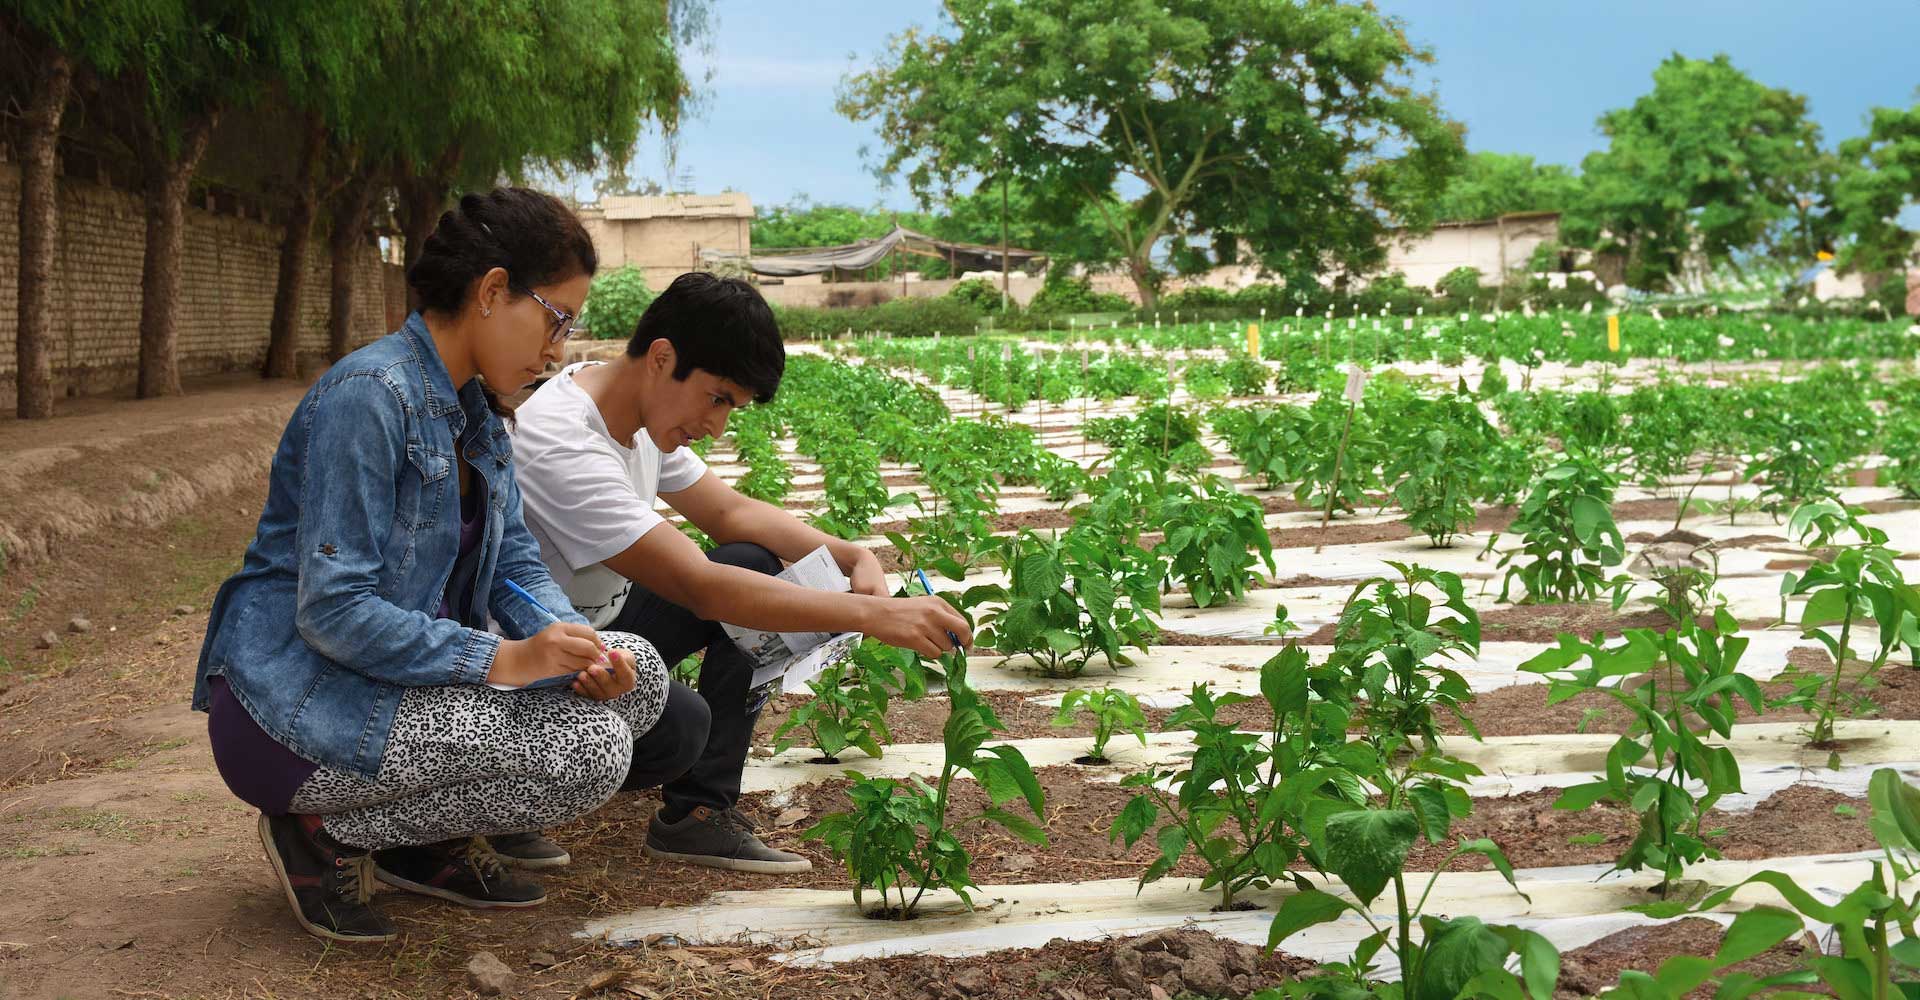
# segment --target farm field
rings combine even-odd
[[[918,591],[917,568],[976,621],[974,654],[930,663],[874,644],[762,714],[741,805],[772,845],[809,855],[814,871],[782,881],[647,860],[639,849],[655,798],[632,795],[555,834],[576,856],[540,912],[473,916],[374,956],[322,948],[286,925],[247,830],[251,813],[224,794],[183,696],[202,616],[154,611],[155,656],[130,657],[119,702],[81,693],[79,657],[15,663],[0,709],[20,741],[0,769],[0,878],[23,888],[0,922],[0,966],[32,995],[55,995],[76,961],[165,994],[264,995],[350,981],[365,995],[440,995],[479,949],[504,958],[528,995],[627,994],[997,996],[1249,996],[1263,991],[1476,990],[1587,995],[1626,985],[1660,996],[1814,969],[1816,944],[1838,963],[1898,945],[1874,929],[1905,905],[1860,889],[1920,850],[1920,613],[1920,386],[1905,325],[1631,315],[1613,352],[1604,315],[1308,318],[1262,326],[1193,324],[996,337],[843,340],[790,345],[788,378],[774,404],[742,411],[705,457],[739,488],[876,549],[902,589]],[[55,904],[50,888],[117,859],[148,906],[181,919],[172,938],[106,942],[121,904],[105,890]],[[182,948],[255,963],[258,983],[211,982]],[[402,927],[444,924],[444,911],[395,900]]]

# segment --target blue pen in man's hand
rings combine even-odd
[[[934,593],[929,579],[923,569],[916,567],[916,572],[926,594],[931,597]],[[947,634],[956,650],[963,650],[963,646],[957,635],[949,630]]]

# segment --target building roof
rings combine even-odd
[[[744,192],[724,192],[716,194],[692,194],[653,196],[612,196],[601,199],[599,207],[607,220],[640,220],[656,218],[752,218],[753,211],[749,195]]]

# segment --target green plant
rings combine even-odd
[[[1767,870],[1714,892],[1695,903],[1676,903],[1642,908],[1652,917],[1665,918],[1688,912],[1711,912],[1750,885],[1770,886],[1792,909],[1757,905],[1737,916],[1722,943],[1723,954],[1737,939],[1742,955],[1756,955],[1802,931],[1805,918],[1830,928],[1840,947],[1838,954],[1818,953],[1807,959],[1807,967],[1761,978],[1746,974],[1728,975],[1715,996],[1738,999],[1787,986],[1819,985],[1841,1000],[1906,1000],[1920,991],[1920,891],[1909,895],[1903,885],[1920,870],[1920,791],[1905,783],[1895,769],[1881,767],[1871,775],[1867,794],[1872,810],[1869,826],[1885,857],[1873,862],[1869,877],[1834,903],[1804,888],[1783,872]],[[1684,991],[1699,984],[1690,979],[1671,983],[1671,989]],[[1647,994],[1622,991],[1602,996],[1629,999]],[[1821,993],[1809,990],[1785,995],[1814,996]]]
[[[1065,693],[1052,721],[1053,726],[1072,726],[1075,715],[1082,712],[1091,717],[1094,727],[1093,743],[1090,753],[1084,760],[1089,763],[1103,763],[1108,760],[1105,749],[1112,737],[1118,732],[1130,732],[1138,738],[1142,746],[1148,745],[1145,730],[1146,718],[1137,698],[1123,690],[1109,686],[1096,690],[1074,689]]]
[[[1350,689],[1364,694],[1364,704],[1349,698],[1368,730],[1419,738],[1429,747],[1437,745],[1440,736],[1434,709],[1446,710],[1477,738],[1477,732],[1461,706],[1473,697],[1470,686],[1461,674],[1434,661],[1436,657],[1476,657],[1480,651],[1480,618],[1465,598],[1463,582],[1456,574],[1389,561],[1401,578],[1376,577],[1357,584],[1342,609],[1327,667],[1346,678]],[[1435,596],[1422,591],[1429,587],[1438,592]]]
[[[1138,790],[1111,825],[1111,836],[1130,847],[1153,829],[1160,854],[1140,877],[1141,887],[1168,874],[1190,850],[1208,866],[1200,889],[1218,889],[1221,899],[1215,911],[1235,908],[1235,896],[1249,887],[1262,888],[1289,877],[1289,866],[1308,851],[1297,825],[1308,812],[1346,803],[1327,794],[1335,770],[1323,767],[1315,726],[1340,725],[1309,702],[1306,652],[1291,643],[1262,666],[1260,688],[1271,715],[1265,733],[1246,731],[1219,719],[1219,709],[1252,699],[1234,692],[1215,697],[1207,683],[1195,684],[1186,703],[1167,719],[1167,728],[1192,730],[1194,748],[1182,768],[1158,767],[1127,776],[1121,785]],[[1357,799],[1363,793],[1349,781],[1343,794]]]
[[[1730,740],[1736,699],[1744,699],[1757,713],[1764,701],[1755,679],[1739,672],[1739,661],[1750,642],[1737,634],[1738,622],[1723,609],[1716,612],[1713,629],[1703,628],[1689,619],[1664,634],[1646,629],[1627,630],[1618,644],[1561,634],[1557,646],[1521,664],[1521,671],[1550,675],[1549,706],[1589,691],[1607,694],[1635,720],[1607,752],[1604,778],[1565,788],[1554,807],[1578,811],[1604,799],[1632,809],[1641,815],[1638,833],[1615,863],[1614,871],[1658,870],[1662,876],[1657,891],[1665,894],[1689,864],[1720,856],[1700,829],[1703,817],[1724,794],[1742,791],[1738,762],[1728,747],[1709,745],[1703,734]]]
[[[1270,573],[1275,572],[1271,540],[1264,523],[1264,509],[1258,501],[1235,490],[1229,482],[1211,475],[1197,493],[1183,487],[1163,500],[1160,508],[1165,539],[1152,552],[1169,563],[1169,577],[1186,585],[1196,607],[1241,601],[1249,582],[1259,582],[1251,571],[1257,557]]]
[[[1297,478],[1300,463],[1301,437],[1308,419],[1303,408],[1293,406],[1271,407],[1254,406],[1217,409],[1211,417],[1212,424],[1250,476],[1261,476],[1263,489],[1274,490]]]
[[[875,759],[883,756],[881,745],[892,740],[884,720],[890,695],[878,678],[867,676],[843,661],[822,670],[809,684],[814,696],[796,707],[774,733],[775,752],[783,752],[800,742],[794,736],[796,729],[807,738],[807,743],[821,751],[814,763],[839,764],[839,754],[849,746],[856,747]]]
[[[630,265],[597,274],[592,280],[587,302],[583,309],[582,322],[593,339],[626,339],[633,336],[640,317],[656,295],[648,287],[643,272]]]
[[[866,533],[875,515],[885,509],[915,501],[912,494],[889,495],[880,471],[877,452],[871,444],[857,438],[842,438],[822,445],[819,455],[825,482],[826,511],[815,516],[815,525],[828,533],[844,539],[854,539]]]
[[[1010,570],[1010,586],[982,585],[967,589],[961,601],[969,609],[992,603],[997,607],[982,616],[977,638],[1007,658],[1029,655],[1048,677],[1077,677],[1092,657],[1103,654],[1115,668],[1130,662],[1121,650],[1128,645],[1144,651],[1156,628],[1148,615],[1159,613],[1158,591],[1162,577],[1156,559],[1138,547],[1081,525],[1050,539],[1025,529],[1000,543],[999,559]]]
[[[853,882],[855,907],[864,907],[864,890],[878,889],[885,903],[888,891],[898,891],[899,906],[882,908],[881,915],[910,920],[928,890],[950,889],[971,909],[969,890],[976,887],[969,869],[971,858],[954,831],[961,825],[948,816],[950,787],[959,772],[971,773],[988,795],[990,805],[979,815],[959,822],[992,822],[1031,844],[1045,845],[1044,794],[1030,766],[1018,749],[1008,745],[985,746],[986,741],[1006,728],[967,683],[965,657],[956,653],[943,658],[950,709],[943,733],[944,761],[935,787],[915,776],[906,782],[848,771],[851,811],[830,813],[806,831],[806,838],[820,840],[844,864]],[[1032,812],[1032,820],[1001,808],[1017,798]]]
[[[1522,582],[1528,603],[1589,600],[1600,591],[1606,579],[1604,570],[1624,561],[1624,540],[1612,517],[1610,508],[1616,479],[1588,457],[1576,455],[1544,472],[1507,531],[1521,536],[1521,547],[1503,553],[1498,564],[1504,571],[1500,601],[1508,601],[1513,581]],[[1500,535],[1490,538],[1486,549],[1491,552]]]
[[[1794,691],[1774,704],[1801,707],[1816,716],[1809,742],[1818,747],[1832,742],[1835,718],[1873,707],[1864,692],[1897,645],[1905,643],[1911,651],[1920,648],[1920,591],[1904,581],[1884,531],[1860,521],[1861,512],[1827,499],[1796,508],[1789,522],[1789,533],[1811,551],[1831,550],[1832,555],[1799,574],[1787,573],[1781,585],[1782,598],[1808,597],[1799,623],[1804,637],[1820,642],[1834,661],[1831,673],[1792,666],[1782,677],[1794,685]],[[1850,682],[1846,675],[1855,625],[1871,621],[1878,627],[1879,647]],[[1848,534],[1858,540],[1844,543]],[[1837,635],[1829,630],[1837,622]]]
[[[1449,303],[1464,306],[1483,295],[1482,274],[1478,269],[1470,266],[1459,266],[1448,272],[1435,283],[1434,289],[1436,293],[1446,297]]]

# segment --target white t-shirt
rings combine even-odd
[[[517,481],[522,495],[525,521],[541,548],[542,560],[577,610],[596,628],[603,628],[619,613],[632,583],[602,563],[626,549],[665,520],[655,509],[658,493],[688,489],[704,475],[708,467],[690,448],[682,447],[663,455],[642,427],[627,444],[615,440],[592,398],[573,380],[579,370],[602,362],[581,362],[566,367],[517,408],[512,436]]]

